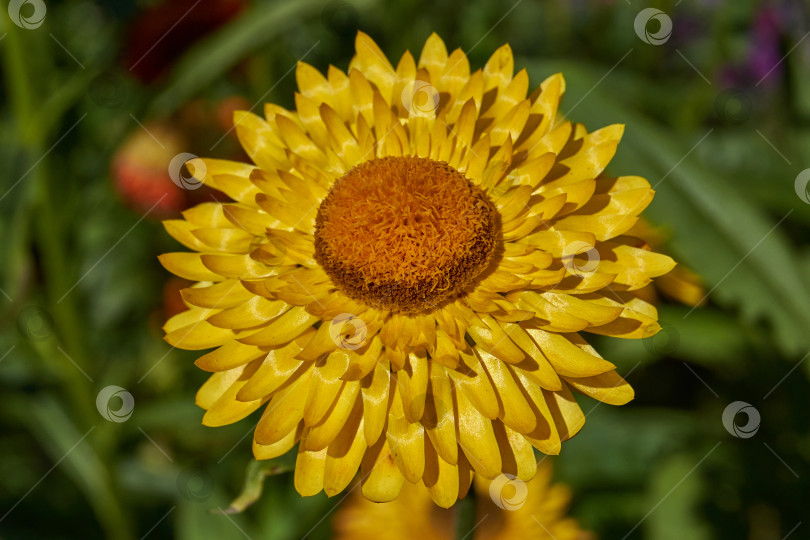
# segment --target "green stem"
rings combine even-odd
[[[472,487],[467,496],[456,503],[455,508],[456,517],[455,528],[455,536],[456,540],[467,540],[472,538],[474,529],[476,525],[476,508],[474,495]]]

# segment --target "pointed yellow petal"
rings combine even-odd
[[[430,74],[432,80],[438,81],[443,71],[446,64],[448,55],[446,47],[442,39],[434,32],[428,38],[423,48],[418,62],[417,67],[426,69]]]
[[[614,371],[610,371],[599,375],[583,378],[566,378],[566,381],[574,388],[580,392],[602,402],[613,405],[623,405],[634,399],[634,392],[631,386],[619,375]]]
[[[483,71],[484,77],[484,87],[485,91],[489,90],[495,87],[504,87],[508,85],[512,78],[514,71],[514,60],[511,48],[507,43],[495,51],[486,64]]]
[[[527,332],[538,346],[559,375],[570,377],[588,377],[616,369],[615,365],[576,346],[564,335],[549,332],[539,329],[527,329]]]

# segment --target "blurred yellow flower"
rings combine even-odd
[[[610,404],[622,405],[633,398],[633,390],[578,332],[642,339],[659,331],[656,309],[634,293],[676,264],[627,234],[654,195],[647,180],[635,176],[609,177],[603,171],[615,152],[624,127],[616,124],[593,132],[558,117],[558,105],[565,88],[561,74],[548,78],[530,95],[527,71],[515,73],[509,45],[498,48],[482,70],[473,71],[460,48],[450,54],[435,33],[427,40],[418,62],[406,51],[395,69],[368,35],[359,32],[348,74],[330,65],[326,77],[308,64],[298,64],[295,112],[268,103],[264,119],[249,112],[236,113],[236,132],[253,164],[198,158],[186,164],[194,175],[235,202],[202,204],[183,213],[185,219],[164,222],[169,233],[192,251],[160,256],[167,270],[198,283],[182,292],[189,309],[166,322],[166,341],[177,347],[195,350],[217,348],[197,360],[198,367],[214,373],[197,394],[205,426],[235,423],[266,404],[254,434],[253,449],[256,459],[274,458],[299,445],[294,484],[301,495],[341,493],[360,468],[363,496],[375,501],[393,501],[406,484],[423,484],[437,504],[447,508],[468,491],[474,472],[489,480],[505,472],[528,482],[537,472],[533,448],[554,455],[586,420],[571,390]]]
[[[526,483],[502,475],[491,481],[478,476],[475,481],[477,508],[471,540],[591,540],[593,535],[582,530],[576,520],[565,516],[571,497],[570,489],[562,484],[552,484],[552,467],[549,461],[539,463],[536,476]],[[372,503],[355,492],[339,508],[332,522],[336,540],[361,540],[381,538],[392,540],[417,538],[421,540],[451,540],[456,537],[456,509],[443,509],[434,505],[427,493],[413,484],[406,484],[396,502]]]

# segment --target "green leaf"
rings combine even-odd
[[[654,540],[678,540],[685,538],[700,540],[711,538],[711,533],[696,504],[705,496],[705,488],[699,471],[694,469],[697,458],[692,454],[679,454],[670,457],[658,466],[652,480],[645,503],[651,505],[660,500],[660,505],[651,512],[644,524],[646,533],[644,537]]]
[[[317,13],[327,4],[324,0],[284,0],[271,3],[257,3],[232,22],[211,37],[190,49],[179,61],[166,87],[153,101],[150,112],[158,114],[167,114],[184,104],[200,90],[219,78],[224,73],[252,52],[290,29],[292,25],[300,24],[301,19]],[[356,0],[350,3],[356,8],[361,8],[374,2],[371,0]]]
[[[65,408],[48,395],[39,394],[35,399],[28,400],[25,409],[29,418],[25,424],[29,425],[42,446],[56,464],[62,468],[89,501],[98,519],[110,537],[126,539],[132,537],[132,530],[127,516],[119,503],[119,497],[104,462],[95,450],[92,441],[92,436],[96,425],[82,432],[75,426],[71,418],[65,414]]]

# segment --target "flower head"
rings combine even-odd
[[[656,308],[633,293],[675,266],[669,257],[650,251],[643,241],[626,235],[654,194],[646,180],[637,176],[610,177],[603,172],[615,152],[624,127],[610,126],[591,133],[557,116],[565,86],[561,75],[551,76],[530,94],[526,70],[514,74],[510,47],[498,48],[484,68],[472,72],[461,49],[448,54],[439,36],[429,37],[417,62],[407,51],[395,69],[370,37],[360,32],[348,74],[330,65],[326,77],[307,64],[299,64],[295,112],[268,103],[264,118],[245,111],[236,115],[236,131],[253,164],[207,159],[188,162],[197,177],[235,202],[202,204],[184,213],[185,220],[166,221],[167,231],[194,252],[170,253],[160,257],[167,270],[198,283],[182,292],[189,309],[166,323],[167,342],[185,349],[215,349],[197,360],[198,367],[214,373],[198,392],[197,403],[205,410],[204,425],[230,424],[263,407],[252,441],[257,459],[276,457],[299,445],[294,484],[302,495],[340,493],[360,469],[363,496],[375,501],[393,501],[406,483],[423,484],[437,504],[447,507],[467,493],[474,473],[490,480],[505,472],[527,482],[537,471],[533,448],[554,455],[585,421],[573,391],[616,405],[631,401],[634,391],[579,333],[644,338],[658,331]]]
[[[509,540],[522,539],[545,540],[593,540],[593,535],[581,529],[576,520],[565,515],[571,499],[571,489],[566,485],[552,482],[552,467],[550,461],[538,463],[538,470],[533,479],[527,482],[500,476],[493,480],[476,477],[475,488],[477,499],[477,509],[474,529],[469,537],[473,540]],[[416,538],[427,540],[450,540],[454,538],[457,518],[455,509],[443,509],[435,506],[425,491],[412,484],[405,484],[398,500],[382,504],[374,504],[355,493],[337,511],[334,518],[335,538],[339,540],[357,540],[378,537],[381,530],[389,531],[392,540]]]

